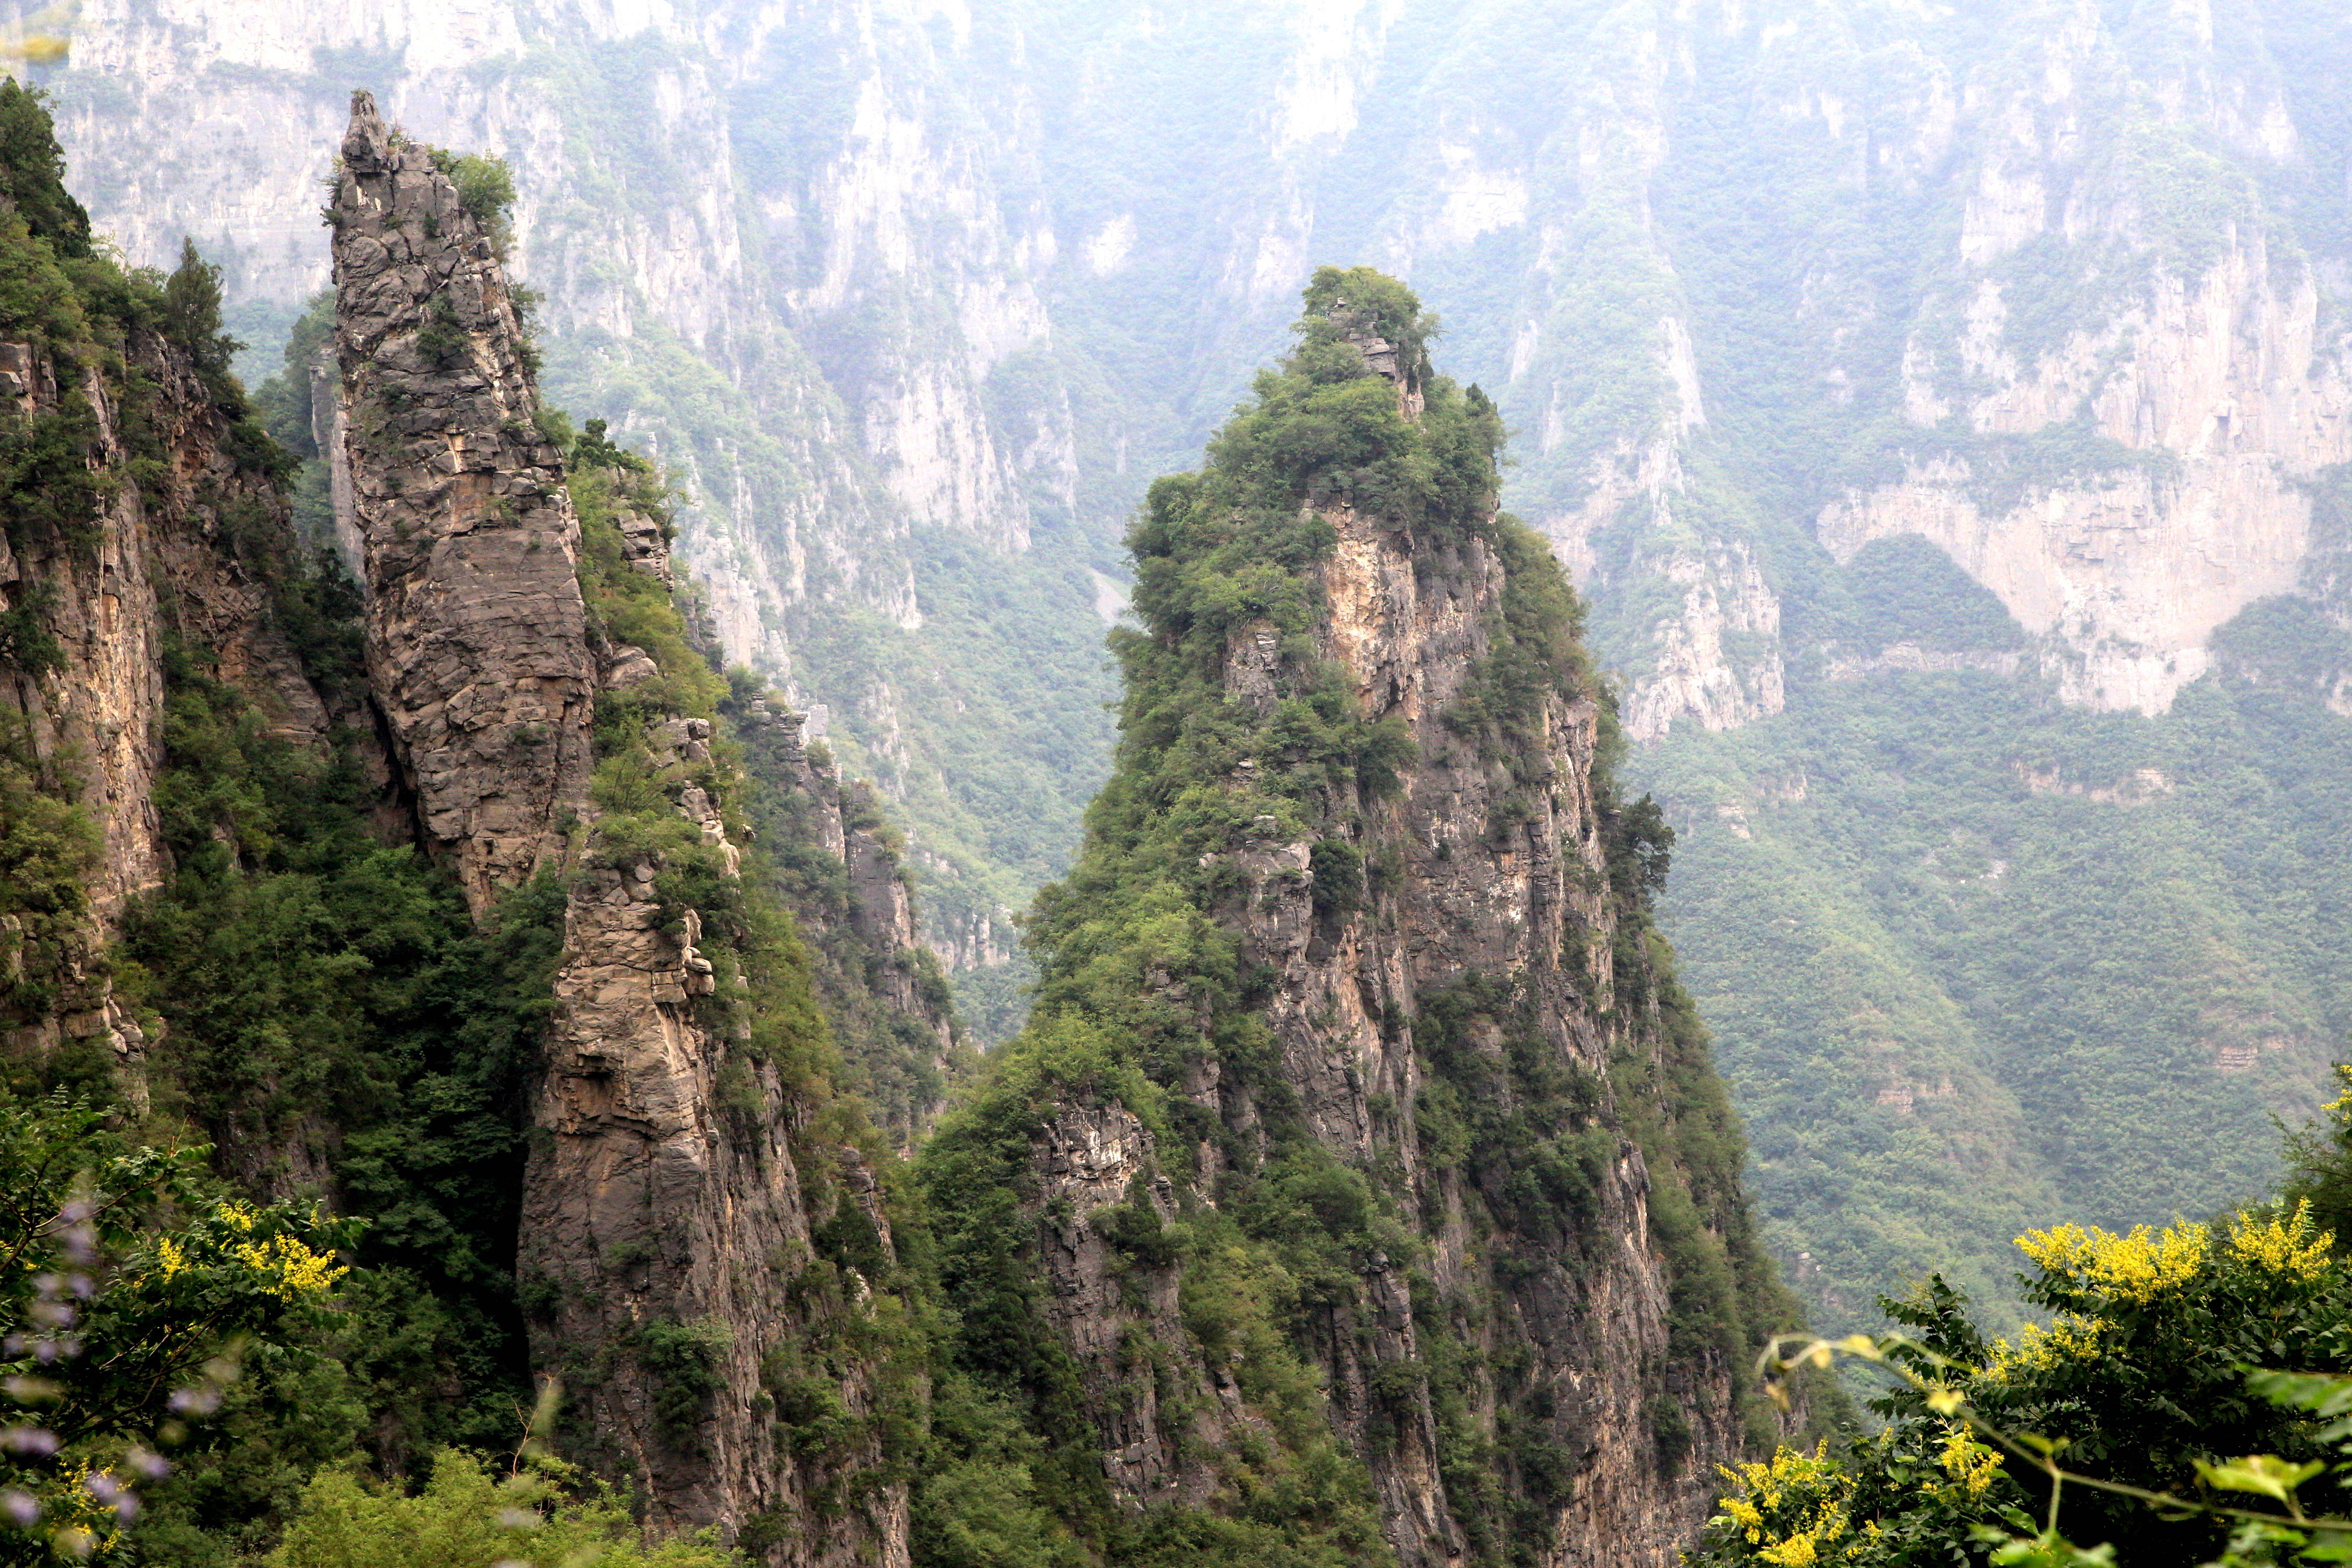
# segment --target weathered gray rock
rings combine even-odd
[[[334,209],[342,447],[367,570],[369,673],[427,846],[453,866],[478,918],[533,871],[559,868],[567,879],[562,951],[548,1036],[527,1092],[531,1131],[517,1248],[535,1365],[566,1390],[563,1446],[604,1475],[634,1484],[647,1519],[664,1531],[716,1526],[776,1568],[907,1563],[907,1490],[900,1481],[858,1486],[855,1508],[824,1508],[849,1477],[881,1461],[873,1437],[798,1454],[776,1420],[772,1363],[842,1316],[868,1311],[866,1284],[829,1294],[810,1285],[814,1227],[855,1207],[889,1249],[879,1185],[855,1148],[809,1147],[807,1091],[756,1045],[740,953],[706,932],[701,914],[659,891],[663,852],[626,847],[589,801],[596,695],[646,688],[661,672],[644,648],[613,644],[590,625],[576,573],[580,533],[558,451],[541,434],[528,346],[495,246],[434,155],[385,126],[364,92],[355,96]],[[655,718],[635,745],[724,878],[740,875],[725,797],[741,780],[715,760],[709,718]],[[627,567],[674,587],[667,533],[659,519],[625,510],[618,520]],[[849,1355],[823,1385],[852,1416],[872,1410],[875,1369]],[[901,884],[869,873],[857,908],[912,941]]]
[[[1277,1061],[1272,1094],[1206,1058],[1192,1063],[1181,1090],[1247,1149],[1278,1114],[1386,1188],[1418,1235],[1428,1296],[1417,1301],[1403,1258],[1362,1257],[1352,1299],[1310,1314],[1306,1337],[1322,1369],[1331,1426],[1369,1467],[1389,1542],[1406,1568],[1442,1568],[1471,1552],[1466,1515],[1442,1479],[1424,1324],[1434,1322],[1480,1366],[1511,1369],[1509,1389],[1489,1370],[1460,1389],[1475,1431],[1511,1430],[1563,1456],[1573,1484],[1550,1490],[1536,1562],[1671,1564],[1705,1516],[1715,1465],[1741,1452],[1732,1369],[1719,1353],[1670,1346],[1668,1257],[1649,1214],[1654,1179],[1611,1086],[1612,1067],[1661,1050],[1662,1024],[1646,1005],[1619,1005],[1610,958],[1619,926],[1595,786],[1601,717],[1591,700],[1551,690],[1522,722],[1515,756],[1494,756],[1448,723],[1504,624],[1505,568],[1496,548],[1473,532],[1451,542],[1422,539],[1391,518],[1336,500],[1314,503],[1337,542],[1315,571],[1326,605],[1313,651],[1343,674],[1365,719],[1400,721],[1416,745],[1391,796],[1330,784],[1302,838],[1265,816],[1223,857],[1236,874],[1215,913],[1236,933]],[[1179,1290],[1175,1267],[1156,1273],[1110,1258],[1099,1229],[1137,1201],[1173,1213],[1172,1180],[1190,1205],[1214,1205],[1225,1160],[1214,1142],[1165,1150],[1126,1111],[1069,1105],[1047,1126],[1031,1159],[1047,1315],[1074,1358],[1113,1489],[1134,1501],[1214,1489],[1206,1458],[1242,1440],[1242,1413],[1164,1309]],[[1558,1235],[1515,1235],[1461,1163],[1431,1168],[1417,1129],[1431,1044],[1416,1036],[1433,999],[1473,976],[1501,989],[1514,1039],[1491,1005],[1471,1013],[1454,1048],[1539,1059],[1540,1070],[1590,1085],[1605,1166]],[[1231,703],[1263,716],[1297,691],[1298,667],[1272,622],[1236,626],[1219,673]],[[1424,396],[1395,347],[1341,309],[1334,312],[1370,369],[1395,383],[1402,413],[1419,417]],[[1387,865],[1377,884],[1318,889],[1317,841],[1328,837]],[[1178,1442],[1154,1415],[1169,1382],[1199,1384],[1197,1443]],[[1655,1413],[1676,1407],[1690,1427],[1685,1450],[1665,1458]],[[1163,1358],[1144,1376],[1129,1363],[1139,1343]],[[1162,976],[1160,999],[1184,1006],[1181,983]],[[1255,787],[1255,761],[1234,773],[1236,790]]]
[[[352,505],[365,555],[369,673],[427,846],[450,861],[476,912],[562,852],[563,823],[586,808],[595,670],[575,568],[579,535],[556,448],[540,431],[528,342],[484,216],[468,211],[432,153],[387,127],[366,92],[355,94],[332,208],[339,355]]]

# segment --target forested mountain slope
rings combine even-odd
[[[957,1329],[948,1364],[1024,1410],[1045,1442],[1041,1492],[1095,1510],[1140,1505],[1148,1561],[1193,1534],[1223,1562],[1669,1563],[1702,1516],[1715,1467],[1780,1425],[1749,1373],[1760,1340],[1794,1321],[1739,1194],[1739,1135],[1650,914],[1667,838],[1654,805],[1618,795],[1607,698],[1576,640],[1580,608],[1540,540],[1495,507],[1500,423],[1485,395],[1433,374],[1419,301],[1382,274],[1323,268],[1308,289],[1297,346],[1212,441],[1203,469],[1158,481],[1131,535],[1140,626],[1114,639],[1127,682],[1119,754],[1071,878],[1042,893],[1031,927],[1043,976],[1030,1023],[917,1155]]]
[[[1270,353],[1313,262],[1369,260],[1408,279],[1445,319],[1450,363],[1490,391],[1516,437],[1505,499],[1554,545],[1588,595],[1595,648],[1622,680],[1631,778],[1659,794],[1684,839],[1663,919],[1753,1119],[1769,1237],[1828,1321],[1863,1313],[1882,1281],[1942,1261],[1998,1294],[2006,1237],[2056,1202],[2116,1225],[2245,1196],[2271,1173],[2269,1115],[2306,1110],[2352,1020],[2334,803],[2347,742],[2341,560],[2352,393],[2342,342],[2347,132],[2334,89],[2352,58],[2344,18],[2310,0],[2021,0],[1927,8],[1887,0],[1450,0],[756,6],[710,0],[619,11],[475,0],[324,8],[268,22],[219,0],[81,6],[52,82],[103,219],[142,259],[167,260],[184,231],[221,248],[233,302],[268,338],[325,278],[326,246],[302,213],[352,78],[369,79],[422,134],[509,154],[523,196],[522,275],[541,289],[553,386],[622,420],[695,487],[682,537],[729,647],[832,712],[843,755],[905,811],[941,952],[963,966],[1006,956],[1003,915],[1062,868],[1109,747],[1094,638],[1119,601],[1115,542],[1149,478],[1190,458]],[[1000,978],[966,993],[999,1032],[1018,1014]]]

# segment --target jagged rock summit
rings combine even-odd
[[[1298,348],[1212,441],[1203,471],[1160,479],[1132,534],[1140,630],[1113,636],[1128,679],[1119,757],[1071,879],[1042,896],[1031,928],[1043,974],[1032,1024],[984,1092],[919,1155],[938,1205],[970,1204],[985,1150],[1028,1149],[994,1178],[1023,1195],[1024,1226],[949,1245],[947,1268],[967,1317],[1001,1324],[1016,1287],[992,1285],[987,1245],[1016,1247],[1043,1278],[1025,1293],[1043,1363],[1067,1369],[1034,1396],[1091,1426],[1108,1493],[1128,1510],[1265,1517],[1266,1490],[1318,1497],[1278,1538],[1417,1568],[1465,1563],[1672,1563],[1706,1514],[1716,1468],[1774,1434],[1775,1419],[1747,1379],[1758,1339],[1790,1321],[1738,1191],[1739,1135],[1649,914],[1670,837],[1654,805],[1618,798],[1603,692],[1576,643],[1577,601],[1541,541],[1495,506],[1500,421],[1487,399],[1432,372],[1419,303],[1391,279],[1327,268],[1309,289]]]
[[[527,339],[489,226],[431,150],[412,143],[382,120],[370,93],[356,92],[331,215],[348,461],[369,593],[367,648],[372,679],[427,844],[451,859],[476,912],[561,850],[562,822],[584,809],[593,760],[589,734],[596,678],[576,574],[579,534],[556,446],[541,431]]]
[[[563,912],[551,1015],[523,1089],[530,1138],[516,1248],[534,1369],[565,1392],[561,1446],[598,1472],[637,1487],[647,1520],[665,1531],[716,1526],[773,1565],[907,1562],[907,1484],[899,1479],[863,1486],[855,1516],[804,1531],[819,1491],[879,1463],[870,1436],[803,1452],[775,1420],[766,1380],[850,1305],[813,1293],[808,1269],[832,1279],[815,1234],[842,1215],[887,1264],[891,1230],[857,1114],[817,1117],[832,1053],[793,923],[745,874],[751,779],[718,752],[720,682],[678,616],[660,480],[592,423],[566,464],[539,403],[528,337],[499,252],[503,179],[496,167],[413,144],[356,93],[332,209],[344,444],[367,568],[369,675],[426,845],[456,870],[478,919],[498,921],[503,896],[546,870]],[[864,865],[856,901],[893,907],[887,929],[856,930],[861,981],[904,1011],[904,1035],[942,1056],[953,1032],[913,984],[907,894],[893,865]],[[796,791],[823,858],[853,855],[838,784],[793,746],[768,786]],[[842,1352],[817,1387],[853,1410],[873,1404],[871,1356]],[[755,731],[774,721],[746,708],[738,721]],[[619,641],[615,616],[653,646]]]

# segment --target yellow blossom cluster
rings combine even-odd
[[[2063,1225],[2049,1230],[2029,1231],[2015,1241],[2031,1260],[2048,1273],[2066,1276],[2122,1303],[2142,1303],[2192,1280],[2211,1255],[2211,1237],[2207,1226],[2185,1222],[2155,1235],[2146,1225],[2120,1236],[2095,1227]]]
[[[257,1272],[274,1277],[272,1289],[284,1300],[292,1301],[299,1295],[323,1293],[350,1270],[334,1265],[332,1255],[315,1252],[296,1237],[282,1234],[270,1237],[267,1244],[245,1243],[232,1247],[233,1256]]]
[[[2352,1125],[2352,1063],[2336,1063],[2332,1070],[2344,1092],[2322,1108],[2324,1113],[2333,1118],[2341,1124]]]
[[[1951,1488],[1971,1500],[1981,1498],[1999,1477],[2002,1462],[1999,1452],[1972,1439],[1967,1426],[1955,1421],[1947,1426],[1945,1439],[1937,1456],[1940,1465],[1952,1479]]]
[[[160,1241],[157,1251],[163,1279],[167,1282],[190,1267],[185,1251],[173,1239],[166,1237]]]
[[[2095,1359],[2100,1352],[2101,1324],[2096,1321],[2069,1316],[2058,1320],[2047,1328],[2033,1322],[2025,1323],[2016,1346],[2004,1338],[1995,1340],[1985,1375],[1995,1381],[2003,1381],[2014,1373],[2047,1370],[2066,1362]]]
[[[2293,1215],[2284,1220],[2275,1215],[2263,1222],[2243,1212],[2237,1216],[2231,1234],[2231,1252],[2238,1260],[2269,1273],[2288,1275],[2302,1280],[2314,1279],[2327,1268],[2334,1234],[2316,1230],[2306,1201],[2299,1202]]]
[[[1810,1454],[1782,1446],[1769,1461],[1718,1468],[1719,1474],[1740,1490],[1721,1499],[1724,1516],[1718,1521],[1739,1526],[1762,1562],[1779,1568],[1814,1568],[1819,1563],[1857,1561],[1867,1546],[1864,1540],[1848,1541],[1853,1531],[1848,1508],[1853,1480],[1827,1458],[1825,1442]]]

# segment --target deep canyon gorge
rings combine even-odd
[[[2011,1238],[2062,1217],[2124,1231],[2263,1200],[2352,1036],[2352,127],[2336,106],[2352,24],[2307,0],[2004,0],[1997,5],[1311,0],[1291,5],[414,0],[327,6],[89,0],[16,16],[19,75],[46,93],[69,197],[17,175],[0,390],[16,410],[1,646],[22,731],[4,761],[24,893],[7,917],[15,1046],[38,1085],[100,1082],[257,1198],[353,1215],[375,1348],[316,1353],[404,1412],[351,1441],[395,1467],[447,1442],[494,1449],[535,1385],[562,1389],[551,1447],[634,1488],[641,1518],[778,1563],[1671,1563],[1707,1520],[1718,1469],[1850,1418],[1831,1382],[1768,1388],[1756,1354],[1776,1331],[1877,1328],[1877,1299],[1937,1270],[2005,1332],[2040,1313]],[[259,1481],[172,1515],[225,1563]]]

